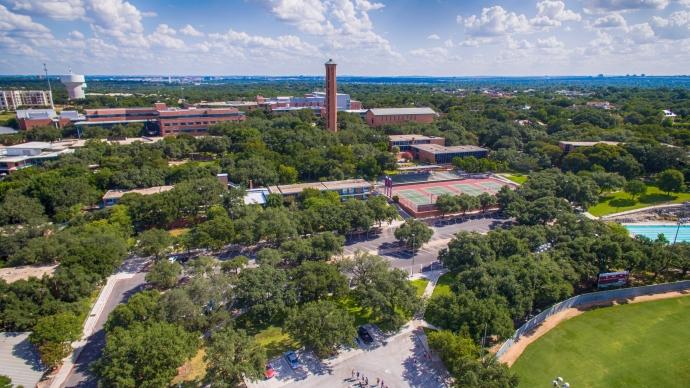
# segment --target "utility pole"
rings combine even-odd
[[[51,107],[54,111],[55,108],[54,105],[52,92],[52,88],[49,77],[48,78],[48,73],[46,64],[44,62],[43,66],[44,72],[48,85],[49,89],[49,93],[50,97]]]
[[[677,227],[673,242],[673,244],[677,244],[676,243],[680,228],[683,224],[687,223],[689,219],[684,217],[679,217],[677,223]]]
[[[414,271],[415,259],[415,234],[413,233],[411,234],[412,240],[412,265]]]

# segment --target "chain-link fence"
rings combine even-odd
[[[534,329],[549,317],[567,309],[582,306],[595,305],[623,299],[630,299],[644,295],[651,295],[669,292],[690,290],[690,280],[652,285],[639,287],[610,290],[578,295],[558,303],[536,315],[516,330],[513,336],[504,342],[496,354],[496,357],[500,359],[521,337]]]

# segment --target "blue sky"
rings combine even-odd
[[[339,74],[358,75],[438,75],[451,76],[496,75],[663,74],[690,74],[690,0],[544,0],[532,1],[390,0],[207,0],[191,1],[93,0],[0,0],[0,74],[38,74],[46,61],[52,73],[64,73],[69,68],[87,74],[313,75],[323,73],[323,62],[331,57],[339,64]]]

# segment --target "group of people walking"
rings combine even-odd
[[[384,388],[388,388],[388,386],[384,384],[384,380],[378,377],[376,379],[376,384],[371,385],[368,377],[352,368],[351,375],[352,380],[356,380],[356,385],[362,388],[367,387]]]

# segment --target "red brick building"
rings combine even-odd
[[[86,121],[78,123],[78,125],[89,126],[105,126],[124,125],[130,123],[141,123],[160,132],[161,137],[183,133],[194,135],[201,135],[207,132],[210,126],[224,122],[236,122],[246,120],[245,114],[235,107],[213,108],[199,108],[195,107],[183,108],[168,108],[165,103],[157,103],[151,108],[118,108],[86,109]]]
[[[376,127],[388,125],[402,124],[407,122],[430,123],[439,115],[427,106],[422,108],[373,108],[368,110],[366,114],[366,121],[369,126]]]

